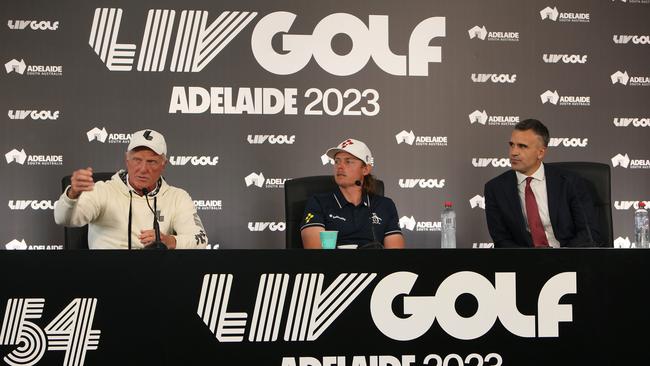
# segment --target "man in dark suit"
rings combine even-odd
[[[509,156],[512,170],[502,174],[491,180],[485,185],[485,205],[488,228],[496,248],[515,247],[550,247],[599,246],[600,238],[596,222],[596,211],[592,200],[585,188],[582,178],[570,172],[542,164],[550,139],[548,129],[539,120],[528,119],[518,123],[513,130],[509,144]]]

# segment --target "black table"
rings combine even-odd
[[[6,364],[34,362],[39,365],[197,365],[218,364],[241,365],[369,365],[597,365],[646,364],[650,312],[646,295],[650,278],[650,250],[637,249],[460,249],[452,250],[348,250],[316,251],[294,250],[128,251],[0,251],[0,354]]]

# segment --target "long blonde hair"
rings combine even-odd
[[[362,190],[367,193],[370,194],[377,195],[377,186],[375,177],[371,174],[367,174],[369,175],[364,176],[364,178],[362,186]]]

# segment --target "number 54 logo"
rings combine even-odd
[[[18,346],[2,359],[11,366],[29,366],[37,364],[44,355],[46,350],[53,351],[65,351],[63,366],[83,366],[87,351],[97,349],[101,331],[91,329],[97,303],[97,298],[77,298],[70,302],[43,330],[30,320],[35,319],[41,319],[46,301],[42,298],[13,298],[8,300],[5,311],[2,326],[0,330],[0,346]]]

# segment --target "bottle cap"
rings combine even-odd
[[[646,205],[645,202],[641,201],[638,206],[643,209],[643,207],[644,209]]]
[[[452,202],[450,201],[445,201],[444,203],[444,207],[452,207]]]

